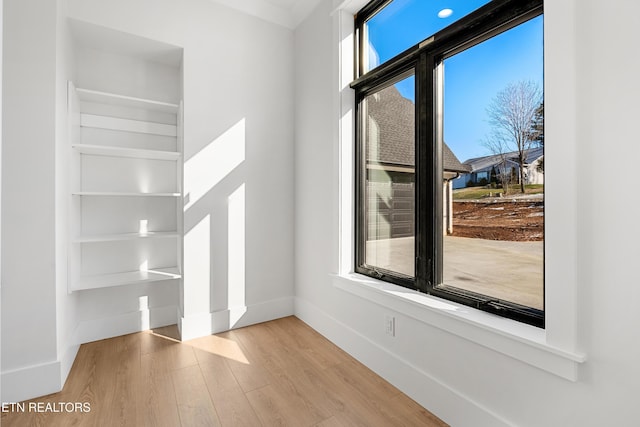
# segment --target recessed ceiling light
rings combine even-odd
[[[452,9],[446,8],[438,12],[437,16],[440,18],[447,18],[452,15],[453,11]]]

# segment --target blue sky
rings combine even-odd
[[[482,145],[482,141],[491,129],[487,122],[486,108],[497,93],[510,83],[528,79],[543,88],[543,17],[540,16],[496,37],[445,60],[445,128],[444,133],[445,141],[461,161],[491,153]],[[370,45],[382,63],[486,3],[486,0],[396,0],[368,22]],[[414,78],[396,84],[398,89],[406,98],[414,100]],[[451,8],[452,14],[446,18],[438,18],[438,12]]]

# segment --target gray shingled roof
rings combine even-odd
[[[502,162],[502,157],[498,154],[474,158],[465,161],[464,164],[469,167],[471,172],[487,169]],[[543,147],[537,147],[528,150],[525,161],[529,165],[544,154]],[[506,160],[518,164],[518,151],[512,151],[514,152],[505,153],[504,157]]]
[[[449,147],[446,143],[443,143],[443,169],[446,171],[455,172],[466,173],[470,172],[470,167],[466,165],[461,163],[457,157]]]
[[[414,157],[415,149],[415,107],[412,101],[402,96],[395,86],[390,86],[368,97],[366,104],[369,119],[367,123],[367,133],[369,137],[366,156],[368,162],[380,163],[389,165],[415,167]],[[469,173],[469,167],[462,164],[448,146],[444,143],[443,152],[444,171]]]
[[[368,97],[366,103],[368,116],[367,129],[369,139],[367,145],[367,161],[395,165],[414,166],[415,128],[415,108],[413,102],[403,97],[393,85]]]

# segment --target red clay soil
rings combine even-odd
[[[518,201],[495,199],[484,201],[457,201],[453,203],[453,236],[508,241],[542,241],[544,236],[544,204],[543,200],[527,201]]]

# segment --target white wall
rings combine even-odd
[[[66,1],[58,1],[56,19],[56,64],[55,87],[56,92],[55,117],[56,122],[55,139],[55,229],[56,291],[57,358],[60,362],[60,384],[63,384],[71,368],[80,344],[74,338],[74,334],[78,325],[77,308],[77,294],[71,295],[67,292],[68,266],[67,250],[69,243],[70,215],[69,208],[70,186],[68,174],[71,168],[71,163],[69,153],[69,133],[67,109],[67,81],[75,79],[75,58],[72,40],[68,27],[65,23],[66,17]]]
[[[3,89],[2,224],[2,346],[3,398],[14,397],[4,392],[9,386],[26,387],[19,379],[24,367],[37,367],[40,377],[52,380],[30,386],[33,391],[42,394],[49,392],[60,380],[56,364],[56,295],[54,201],[55,166],[54,162],[56,90],[56,2],[40,0],[11,0],[4,3]]]
[[[576,383],[565,379],[390,308],[391,298],[378,297],[376,303],[335,286],[332,276],[338,272],[340,225],[339,214],[345,200],[340,200],[339,183],[327,176],[339,176],[340,157],[348,154],[338,144],[338,80],[335,66],[339,53],[338,25],[330,0],[326,0],[295,30],[296,122],[296,202],[295,271],[296,293],[296,314],[454,426],[567,426],[636,425],[640,417],[637,397],[640,393],[640,342],[638,336],[640,290],[633,262],[639,253],[633,247],[638,238],[637,211],[632,210],[629,189],[591,171],[598,170],[614,171],[615,182],[632,182],[633,161],[640,154],[633,117],[637,116],[640,87],[637,77],[640,67],[633,54],[640,30],[633,22],[640,10],[636,2],[595,0],[545,5],[545,42],[552,56],[546,58],[547,95],[552,98],[566,86],[575,99],[563,100],[564,105],[575,105],[575,111],[550,108],[548,120],[556,135],[575,135],[575,157],[557,160],[577,171],[577,192],[565,195],[568,205],[551,208],[549,214],[563,210],[575,211],[578,241],[568,243],[577,247],[577,300],[577,348],[587,355],[580,367]],[[384,314],[396,316],[396,337],[383,334]],[[562,52],[552,46],[566,46],[566,39],[577,44]],[[568,70],[577,70],[567,79],[558,78]],[[551,157],[545,165],[554,170]]]

